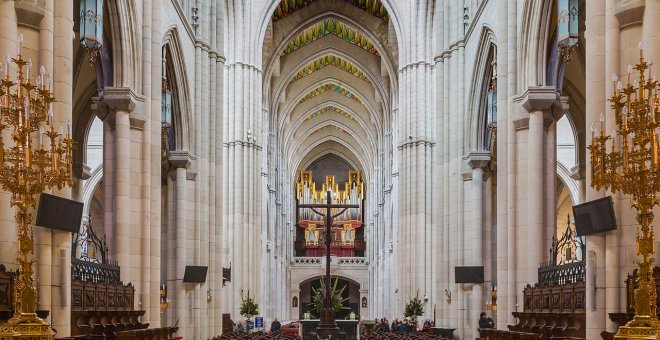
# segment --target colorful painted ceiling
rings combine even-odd
[[[308,64],[304,67],[294,76],[293,81],[297,81],[314,72],[326,66],[331,65],[336,67],[344,71],[353,75],[358,78],[363,80],[369,82],[365,74],[357,67],[351,63],[339,57],[331,55],[328,55],[323,57],[319,58]]]
[[[313,131],[312,134],[315,134],[326,129],[334,129],[340,132],[342,132],[350,135],[351,134],[347,131],[339,127],[332,125],[325,125]]]
[[[318,110],[307,116],[306,120],[309,120],[318,116],[328,111],[333,111],[338,113],[354,121],[355,121],[355,119],[353,115],[345,111],[340,108],[333,106],[327,106],[323,108]]]
[[[300,101],[299,103],[303,103],[305,101],[314,97],[322,94],[328,91],[332,91],[340,94],[352,99],[361,104],[362,104],[361,100],[353,94],[352,94],[350,90],[344,88],[339,85],[333,84],[325,84],[314,89],[304,97]]]
[[[344,40],[364,49],[372,54],[379,55],[379,53],[371,42],[367,39],[365,35],[361,33],[342,22],[335,19],[326,19],[316,23],[297,34],[287,45],[282,54],[283,56],[292,52],[326,35],[333,34]]]
[[[389,19],[388,14],[384,6],[380,0],[344,0],[344,1],[351,3],[355,6],[377,17],[381,18],[387,23]],[[306,5],[314,1],[315,0],[281,0],[273,15],[272,20],[276,21],[288,15]]]

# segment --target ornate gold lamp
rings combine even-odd
[[[592,143],[588,148],[591,152],[591,160],[592,186],[597,190],[604,188],[615,192],[620,191],[632,197],[631,206],[637,210],[636,219],[640,226],[636,235],[637,253],[640,258],[635,261],[638,266],[638,287],[634,293],[635,316],[633,320],[620,327],[614,339],[655,339],[656,330],[660,329],[656,313],[656,296],[655,281],[653,276],[654,234],[652,223],[654,217],[652,208],[660,203],[660,166],[658,156],[660,121],[658,83],[653,76],[651,64],[645,60],[640,51],[640,62],[633,67],[628,65],[628,80],[625,86],[613,75],[614,93],[609,100],[614,110],[617,129],[607,136],[603,128],[604,117],[601,113],[600,126],[592,125]],[[630,80],[633,69],[639,71],[639,79],[631,83]]]
[[[71,138],[71,120],[67,119],[66,136],[60,127],[59,133],[54,130],[52,103],[54,99],[51,90],[52,76],[47,74],[43,65],[34,83],[30,80],[32,63],[23,59],[21,52],[22,35],[18,40],[17,56],[13,59],[8,56],[2,68],[4,76],[0,82],[0,183],[2,189],[11,193],[10,205],[17,207],[15,216],[19,246],[18,261],[21,269],[14,283],[14,316],[5,324],[0,325],[0,339],[13,338],[53,339],[53,333],[48,324],[36,315],[37,290],[33,273],[34,233],[31,224],[33,215],[28,211],[36,205],[35,196],[47,189],[54,187],[60,189],[65,185],[72,186],[72,166],[71,153],[73,142]],[[16,79],[10,79],[9,69],[12,64],[16,65]],[[11,141],[4,140],[6,136],[11,136]]]

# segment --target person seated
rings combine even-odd
[[[277,320],[279,319],[275,318],[271,325],[271,332],[279,332],[281,328],[281,323]]]
[[[483,329],[490,328],[495,328],[494,322],[485,312],[481,312],[480,314],[479,323],[479,328]]]

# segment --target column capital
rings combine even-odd
[[[188,151],[170,151],[169,156],[169,162],[173,168],[188,168],[192,164],[193,158]]]
[[[131,88],[125,87],[105,87],[100,98],[96,97],[92,99],[92,108],[100,119],[104,121],[108,121],[114,127],[115,115],[117,111],[123,111],[129,113],[131,128],[142,129],[146,120],[143,111],[143,106],[146,100],[144,96],[136,94]]]
[[[73,172],[74,177],[79,179],[86,180],[90,178],[91,176],[91,168],[87,165],[81,162],[74,162],[72,166]]]
[[[34,30],[39,30],[39,26],[41,21],[45,15],[45,2],[37,1],[15,1],[15,9],[17,21],[19,26],[27,27]]]
[[[473,151],[468,154],[466,159],[468,164],[472,169],[481,168],[485,168],[491,160],[490,152],[486,151]]]
[[[556,87],[552,86],[529,86],[525,92],[515,98],[514,101],[520,102],[523,107],[529,112],[536,111],[545,111],[550,109],[557,100],[557,94]]]
[[[630,26],[638,25],[642,25],[646,2],[645,0],[632,0],[628,1],[614,1],[614,14],[617,18],[619,22],[619,28],[623,29]]]

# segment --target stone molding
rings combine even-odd
[[[529,128],[529,113],[541,111],[543,114],[543,121],[544,129],[546,129],[559,118],[568,110],[568,97],[558,97],[555,86],[531,86],[523,93],[513,98],[515,103],[519,103],[525,111],[516,114],[512,117],[512,121],[516,130],[523,130]]]
[[[586,166],[583,164],[579,164],[570,169],[570,177],[575,180],[581,180],[586,178]]]
[[[169,162],[173,168],[188,168],[192,164],[193,158],[188,151],[170,151],[169,156]]]
[[[402,150],[407,148],[411,148],[415,146],[419,146],[421,145],[427,147],[434,147],[436,143],[429,140],[422,139],[418,139],[416,140],[406,141],[397,146],[397,150]]]
[[[528,112],[537,111],[545,111],[551,108],[553,104],[557,101],[557,94],[555,86],[530,86],[525,92],[515,98],[514,101],[520,102],[523,108],[525,108]]]
[[[41,0],[19,0],[15,2],[15,9],[18,26],[22,27],[26,27],[38,31],[41,21],[45,15],[45,1]]]
[[[489,151],[473,151],[468,154],[467,159],[467,164],[473,169],[480,168],[486,168],[491,159]]]
[[[145,97],[137,94],[130,88],[124,87],[105,87],[101,98],[93,98],[92,103],[92,108],[100,119],[104,121],[108,121],[111,126],[114,127],[116,111],[123,111],[129,113],[130,126],[134,129],[142,129],[146,121],[146,118],[143,112],[146,99]]]
[[[631,26],[640,25],[643,23],[643,19],[645,8],[645,0],[614,0],[614,14],[617,18],[619,22],[619,29],[623,29]]]
[[[86,180],[90,178],[91,176],[91,168],[87,165],[81,162],[74,162],[72,166],[74,177],[79,179]]]

